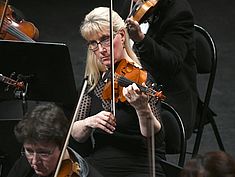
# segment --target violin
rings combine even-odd
[[[128,16],[128,18],[131,18],[136,21],[140,23],[144,22],[152,13],[157,6],[157,2],[158,4],[159,0],[152,0],[140,1],[141,0],[137,1],[137,2],[132,9],[131,13]]]
[[[16,20],[16,14],[11,6],[6,4],[7,3],[0,2],[0,14],[2,17],[0,23],[1,24],[0,29],[0,39],[7,40],[17,40],[24,41],[35,42],[34,40],[38,38],[39,36],[39,32],[37,28],[30,22],[25,21],[24,19],[18,20]]]
[[[79,162],[74,162],[70,159],[66,159],[62,161],[59,172],[57,176],[58,177],[79,177],[80,167],[78,163]]]
[[[20,82],[16,80],[10,78],[2,75],[1,73],[0,76],[0,81],[4,83],[12,86],[16,88],[17,89],[24,90],[25,88],[24,82],[22,81]]]
[[[120,102],[125,102],[126,100],[122,92],[123,87],[126,87],[134,83],[137,85],[140,90],[141,91],[148,95],[152,96],[156,96],[159,99],[164,101],[165,97],[162,92],[163,91],[157,91],[152,88],[145,86],[142,85],[142,83],[145,83],[147,79],[147,72],[137,67],[132,63],[124,59],[122,59],[118,65],[114,75],[115,81],[114,86],[115,98],[115,102],[122,101]],[[111,99],[111,86],[110,82],[107,82],[102,93],[103,99],[106,100]]]

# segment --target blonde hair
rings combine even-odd
[[[108,7],[99,7],[97,8],[96,8],[86,15],[84,20],[80,28],[81,35],[88,41],[91,36],[98,36],[103,33],[107,32],[107,30],[110,26],[109,9]],[[85,77],[88,77],[88,82],[91,87],[90,90],[91,90],[95,87],[98,82],[100,78],[100,72],[105,70],[105,66],[101,64],[99,60],[97,60],[95,55],[94,52],[89,49],[87,51],[87,58],[85,72]],[[128,33],[126,29],[126,25],[124,21],[117,13],[113,11],[112,13],[113,31],[115,33],[119,31],[120,29],[124,29],[126,34],[126,36],[124,46],[127,52],[127,53],[133,61],[140,65],[141,65],[139,60],[136,55],[133,51],[130,45],[130,39]]]

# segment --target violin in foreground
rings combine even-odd
[[[148,95],[157,97],[158,99],[163,100],[166,98],[162,91],[157,91],[150,87],[144,86],[143,87],[142,83],[146,83],[147,77],[147,72],[144,70],[140,69],[124,59],[122,59],[118,65],[118,67],[116,68],[114,77],[115,81],[115,102],[121,101],[122,102],[126,101],[126,99],[123,94],[122,92],[122,88],[130,85],[134,83],[138,86],[141,91]],[[105,101],[106,100],[111,99],[111,83],[109,80],[105,86],[102,95]]]

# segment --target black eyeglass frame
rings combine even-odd
[[[104,35],[104,37],[103,35],[98,43],[96,40],[90,41],[87,43],[88,47],[91,51],[95,52],[97,51],[99,47],[98,48],[99,43],[102,47],[110,47],[110,36],[106,35]],[[119,32],[113,34],[113,39],[115,38],[118,33]],[[96,47],[92,47],[93,43],[95,46]]]
[[[34,154],[41,159],[46,160],[53,154],[56,148],[56,146],[54,147],[48,151],[42,152],[32,151],[34,152],[29,152],[26,148],[22,147],[21,151],[21,155],[25,156],[27,158],[32,159],[34,156]]]

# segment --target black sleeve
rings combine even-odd
[[[188,9],[181,9],[187,5],[180,4],[174,6],[167,11],[165,16],[159,16],[160,20],[150,25],[149,31],[141,42],[134,44],[142,61],[150,66],[153,71],[154,69],[155,78],[160,75],[164,75],[168,78],[174,77],[176,73],[180,70],[185,59],[189,51],[194,49],[190,47],[193,45],[193,38],[194,24],[192,12]],[[176,10],[176,8],[180,5],[184,6]]]

